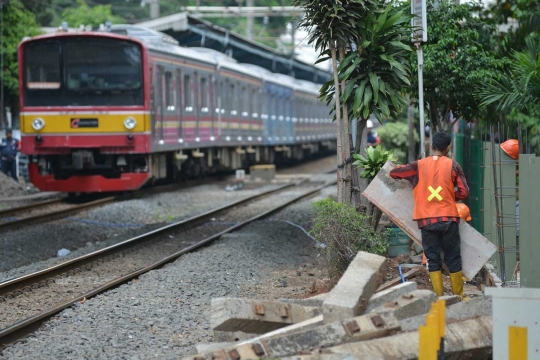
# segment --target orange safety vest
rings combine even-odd
[[[418,183],[414,189],[414,197],[415,201],[413,215],[413,220],[440,217],[460,217],[455,202],[455,197],[454,184],[452,180],[452,169],[453,163],[452,159],[442,156],[432,156],[418,161]]]

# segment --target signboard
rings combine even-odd
[[[412,41],[416,43],[417,42],[427,42],[427,21],[426,4],[426,0],[411,0],[411,10],[413,15],[416,15],[412,20],[412,27],[418,30],[412,32]]]

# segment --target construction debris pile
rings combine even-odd
[[[191,360],[214,359],[258,359],[262,358],[327,359],[361,358],[366,359],[414,359],[418,357],[419,342],[418,327],[425,324],[426,314],[430,311],[432,303],[439,299],[433,291],[417,289],[416,282],[403,282],[390,287],[382,286],[388,266],[386,258],[360,251],[340,280],[330,292],[306,299],[284,299],[277,301],[266,301],[232,298],[217,298],[212,300],[210,323],[215,335],[216,343],[197,345],[197,354],[185,358]],[[460,296],[443,296],[447,306],[446,315],[445,355],[456,359],[464,355],[477,359],[491,359],[492,341],[492,307],[490,297],[479,297],[460,303]]]
[[[39,192],[40,191],[30,183],[26,183],[21,177],[18,182],[17,182],[10,177],[1,172],[0,173],[0,198],[8,198],[10,197],[27,195]]]

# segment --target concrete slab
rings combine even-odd
[[[363,360],[398,359],[417,359],[419,343],[418,332],[415,331],[373,340],[351,343],[325,349],[322,353],[318,354],[317,358],[326,360],[349,359],[361,358]],[[491,317],[480,317],[473,319],[469,319],[447,325],[445,333],[445,359],[461,359],[466,353],[468,358],[477,360],[491,359],[492,337],[492,324]],[[288,359],[298,359],[297,355]]]
[[[245,341],[256,337],[260,335],[258,334],[246,333],[239,331],[232,332],[226,331],[213,331],[214,337],[214,341],[217,342],[234,342]]]
[[[210,325],[214,331],[240,331],[247,333],[261,334],[292,324],[307,320],[321,314],[320,308],[306,307],[294,304],[289,304],[275,301],[257,300],[233,298],[214,298],[211,303]]]
[[[366,314],[372,312],[377,308],[383,305],[388,302],[396,299],[407,293],[417,290],[417,282],[405,282],[388,289],[382,291],[377,293],[370,298],[367,307],[365,311]]]
[[[263,339],[259,338],[244,342],[222,349],[217,350],[221,355],[225,354],[225,358],[234,360],[237,353],[241,359],[254,359],[263,357],[272,358],[278,358],[295,354],[302,351],[318,347],[332,346],[349,342],[369,340],[375,338],[388,335],[395,331],[399,330],[399,321],[390,313],[376,314],[365,315],[349,319],[343,322],[337,322],[298,332],[291,334],[283,334]],[[212,354],[206,353],[201,354],[189,358],[209,358],[216,355],[216,351]]]
[[[403,295],[399,298],[386,303],[382,306],[375,309],[374,312],[381,313],[388,312],[392,312],[397,319],[400,320],[428,313],[431,308],[431,304],[439,298],[434,292],[427,290],[416,290],[414,291]]]
[[[339,281],[329,294],[328,298],[323,302],[323,312],[325,324],[357,316],[362,314],[368,304],[368,300],[372,296],[383,281],[383,275],[382,273],[386,266],[386,258],[366,252],[359,252],[353,260]]]
[[[225,348],[234,346],[236,344],[233,342],[216,342],[214,343],[205,343],[197,344],[195,347],[197,353],[206,353],[211,352]]]
[[[324,301],[328,298],[329,294],[330,293],[324,293],[309,298],[299,299],[279,299],[277,300],[281,302],[294,304],[311,307],[322,307]]]
[[[458,303],[461,302],[461,297],[458,295],[444,295],[446,296],[441,296],[440,295],[439,300],[444,300],[445,302],[445,306],[447,307]]]
[[[386,214],[421,247],[421,234],[416,222],[412,220],[412,212],[414,207],[414,203],[412,186],[407,180],[396,181],[389,176],[389,172],[395,167],[392,163],[388,162],[384,166],[364,192],[363,195],[376,205]],[[496,251],[496,246],[465,222],[461,222],[460,227],[463,274],[469,280],[473,278]]]
[[[447,307],[446,312],[446,317],[447,321],[454,320],[458,320],[470,318],[478,316],[491,316],[492,312],[492,306],[491,297],[484,296],[486,297],[475,298],[465,302],[461,302]],[[400,321],[401,327],[403,331],[408,331],[417,330],[420,325],[425,325],[425,315],[421,315],[405,319]]]

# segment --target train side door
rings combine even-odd
[[[176,100],[176,107],[177,127],[178,141],[179,143],[183,142],[183,109],[184,105],[183,98],[183,88],[184,90],[182,71],[179,69],[177,69],[175,75],[175,86],[176,90],[175,94]]]
[[[195,98],[193,82],[193,72],[186,69],[183,73],[183,106],[182,110],[183,116],[183,134],[185,142],[189,142],[194,141],[195,137],[196,116],[194,110],[194,98]]]
[[[177,108],[174,81],[175,80],[174,73],[174,68],[165,66],[162,80],[163,84],[163,101],[164,99],[163,110],[162,127],[163,139],[165,143],[175,143],[178,135],[176,123]]]
[[[164,117],[164,106],[165,102],[164,95],[164,70],[163,66],[158,65],[157,68],[155,91],[154,93],[155,97],[155,107],[156,111],[155,116],[155,130],[154,142],[163,143],[164,135],[163,123]]]

